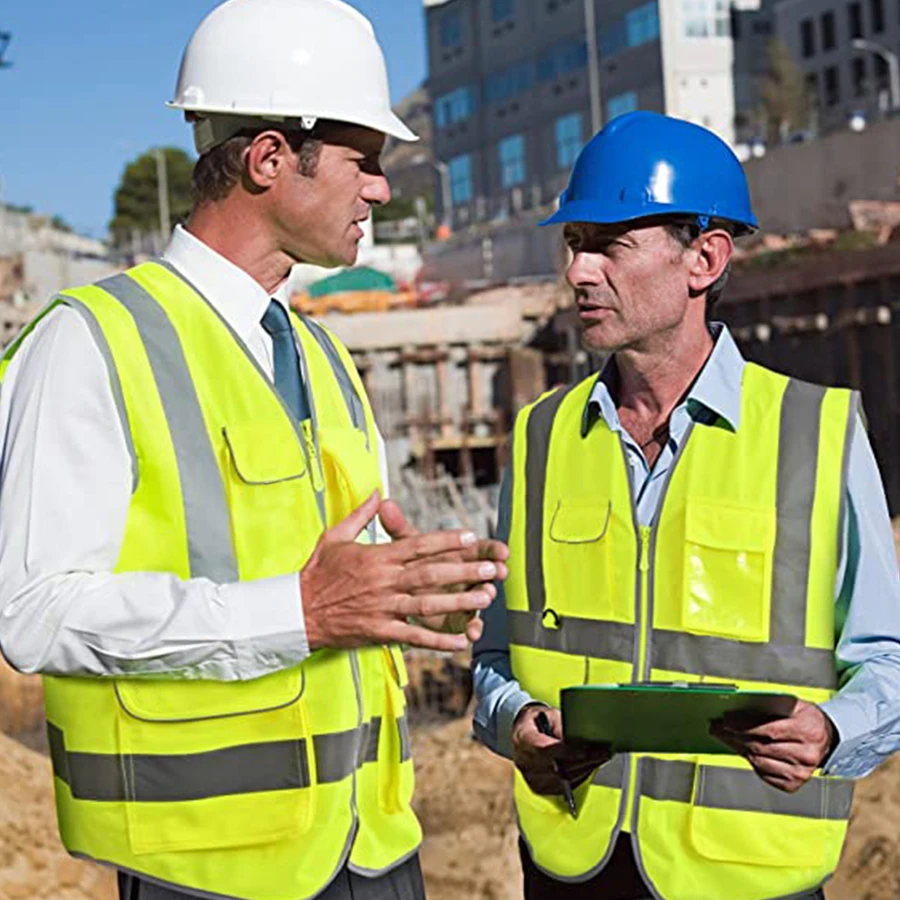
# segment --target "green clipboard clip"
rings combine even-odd
[[[709,733],[711,723],[729,714],[739,713],[756,717],[762,720],[789,717],[798,698],[788,693],[739,690],[735,684],[707,682],[695,683],[676,682],[643,682],[613,685],[588,685],[568,688],[561,690],[561,708],[565,738],[608,743],[614,753],[635,752],[733,754],[732,750]]]

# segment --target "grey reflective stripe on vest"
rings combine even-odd
[[[599,786],[613,788],[621,788],[626,768],[626,756],[622,754],[618,754],[596,771],[592,779],[592,784]]]
[[[117,275],[99,282],[97,286],[115,297],[131,314],[143,343],[162,403],[176,457],[183,500],[191,577],[206,577],[218,584],[238,581],[238,568],[231,535],[229,510],[224,486],[196,392],[179,338],[164,309],[143,287],[126,275]]]
[[[846,779],[814,777],[795,793],[789,794],[768,785],[753,772],[748,770],[704,765],[696,766],[690,762],[645,758],[640,761],[641,794],[656,800],[691,803],[694,807],[749,812],[756,812],[808,818],[843,821],[849,817],[853,794],[853,782]]]
[[[826,388],[790,379],[782,399],[777,480],[777,518],[772,577],[770,638],[785,646],[801,647],[805,644],[806,626],[806,603],[811,553],[811,530],[818,464],[821,411]]]
[[[308,763],[308,739],[257,743],[194,754],[108,754],[75,752],[66,749],[63,731],[48,723],[49,747],[54,774],[68,785],[75,799],[111,802],[176,802],[249,793],[305,788],[313,783]],[[358,728],[343,732],[316,735],[311,739],[316,763],[315,784],[336,783],[352,775],[359,766],[377,761],[379,734],[384,720],[376,718]],[[399,735],[401,763],[410,760],[408,723],[404,717],[396,721]]]
[[[556,413],[570,389],[559,389],[536,404],[530,412],[527,424],[527,445],[525,449],[525,508],[526,512],[525,531],[525,560],[528,601],[530,610],[540,612],[545,608],[545,591],[543,563],[544,498],[551,432]]]
[[[621,623],[565,616],[559,617],[559,628],[549,628],[544,625],[541,612],[507,610],[507,626],[510,643],[577,656],[589,656],[626,662],[632,659],[634,633],[634,626]]]
[[[366,438],[367,448],[371,450],[371,437],[368,432],[364,406],[345,366],[330,336],[322,326],[305,317],[301,317],[303,323],[319,345],[329,362],[337,380],[351,419],[355,427],[362,431]]]
[[[774,643],[747,642],[724,638],[655,629],[652,636],[652,664],[654,669],[703,675],[728,680],[751,681],[770,681],[814,688],[833,689],[838,685],[834,651],[800,645],[784,646]],[[798,603],[801,609],[805,609],[805,603]]]
[[[64,294],[59,298],[63,303],[79,313],[86,325],[105,363],[114,400],[121,424],[126,444],[132,462],[132,492],[137,489],[139,478],[139,466],[119,373],[106,337],[99,323],[91,310],[81,301]]]

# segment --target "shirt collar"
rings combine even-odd
[[[178,224],[162,259],[170,264],[205,297],[241,339],[245,340],[254,328],[258,326],[273,297],[287,308],[289,297],[287,279],[271,297],[249,274],[221,255]]]
[[[713,322],[709,327],[715,340],[713,350],[683,404],[694,421],[706,424],[722,424],[730,430],[736,431],[740,422],[742,376],[746,363],[729,330],[723,323]],[[615,369],[611,356],[601,372],[586,405],[582,421],[582,437],[586,436],[597,420],[602,418],[611,429],[617,430],[620,426],[611,390],[615,376]]]

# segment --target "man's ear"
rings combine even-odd
[[[288,163],[291,151],[283,135],[279,131],[270,130],[257,135],[244,153],[245,177],[258,191],[270,188]]]
[[[703,293],[718,280],[725,271],[732,258],[734,247],[732,235],[724,229],[715,229],[698,236],[693,245],[692,262],[689,273],[688,282],[691,293],[698,295]]]

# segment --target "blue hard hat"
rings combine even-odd
[[[740,162],[726,143],[709,130],[689,122],[647,111],[638,111],[619,116],[608,123],[581,151],[560,202],[560,209],[541,225],[572,222],[617,223],[653,216],[688,216],[697,218],[704,230],[710,217],[727,220],[738,226],[738,233],[754,231],[758,226],[752,210],[746,176]]]

